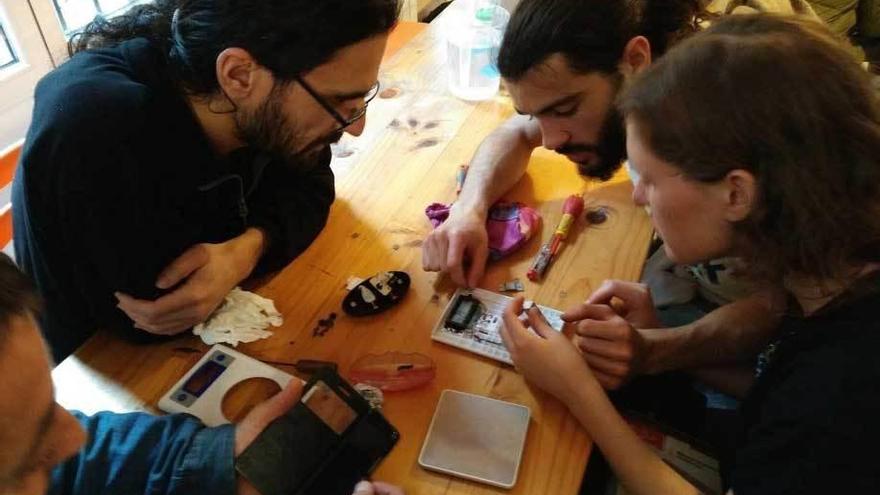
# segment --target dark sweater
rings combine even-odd
[[[194,244],[224,242],[254,225],[267,231],[270,247],[257,268],[261,273],[282,267],[307,248],[325,224],[334,195],[329,149],[313,164],[288,164],[245,147],[224,158],[216,155],[180,91],[166,77],[164,57],[145,39],[134,39],[111,48],[82,52],[45,77],[36,88],[34,113],[13,187],[14,242],[19,265],[33,278],[46,304],[40,323],[57,361],[71,353],[98,328],[105,328],[139,340],[153,338],[147,333],[133,328],[131,320],[116,307],[115,290],[152,300],[164,293],[155,287],[158,273]]]
[[[880,348],[880,275],[868,276],[851,290],[809,317],[790,316],[784,319],[781,330],[782,337],[765,352],[761,372],[742,408],[746,431],[734,468],[732,485],[736,495],[770,494],[832,494],[879,493],[880,475],[875,453],[880,441],[880,359],[876,356]]]

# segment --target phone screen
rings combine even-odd
[[[333,390],[324,381],[318,381],[311,387],[301,399],[304,404],[338,435],[342,435],[357,418],[357,413]]]

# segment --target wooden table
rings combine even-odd
[[[430,340],[430,332],[454,289],[446,277],[421,270],[420,246],[430,227],[423,212],[429,202],[454,200],[455,170],[468,160],[481,140],[513,112],[507,96],[476,104],[460,101],[446,92],[444,49],[434,24],[383,64],[380,77],[383,88],[393,88],[371,103],[366,130],[360,138],[343,140],[336,150],[337,196],[327,227],[307,251],[256,291],[274,301],[286,320],[270,339],[239,346],[239,350],[292,372],[288,364],[304,358],[335,360],[344,375],[359,356],[395,350],[429,354],[437,364],[437,377],[429,386],[413,391],[387,394],[384,412],[402,434],[401,440],[375,476],[401,485],[411,494],[471,494],[496,493],[565,495],[577,493],[592,443],[562,404],[530,386],[510,367]],[[566,159],[543,149],[534,153],[527,175],[508,197],[539,207],[544,218],[542,239],[535,239],[512,257],[490,266],[482,286],[495,291],[501,282],[517,277],[526,282],[526,296],[551,307],[565,308],[581,301],[606,278],[638,279],[652,231],[645,213],[630,202],[631,186],[623,172],[608,183],[584,182]],[[533,414],[518,483],[510,492],[426,471],[416,461],[439,395],[443,389],[454,389],[527,405]],[[97,410],[154,409],[158,400],[199,358],[208,347],[191,335],[160,344],[137,347],[100,332],[54,371],[60,403],[92,413]],[[366,319],[350,319],[339,310],[347,279],[392,269],[408,271],[413,285],[403,304],[384,314]],[[542,240],[548,238],[560,218],[562,202],[569,194],[584,192],[588,207],[607,206],[611,213],[606,224],[585,228],[582,218],[543,283],[529,284],[524,275]],[[251,384],[227,399],[229,414],[237,417],[272,390]],[[332,312],[339,313],[335,326],[324,337],[314,337],[312,329]]]

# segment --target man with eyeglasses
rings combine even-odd
[[[282,2],[259,0],[154,0],[111,20],[97,19],[71,40],[72,58],[43,79],[36,89],[34,112],[14,186],[13,199],[16,256],[22,268],[35,280],[46,306],[41,326],[57,361],[71,353],[99,327],[139,340],[179,333],[207,319],[231,289],[248,276],[280,269],[307,248],[324,226],[335,195],[329,145],[346,133],[358,135],[364,130],[367,103],[378,93],[377,73],[389,32],[397,21],[398,0],[290,0]]]

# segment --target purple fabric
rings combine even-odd
[[[515,251],[525,243],[539,227],[541,218],[537,211],[519,202],[498,202],[490,208],[486,226],[489,244],[490,258],[496,260],[508,255]],[[451,206],[438,203],[433,203],[426,208],[425,213],[434,228],[442,224],[448,217]]]
[[[445,205],[441,203],[432,203],[426,208],[425,213],[433,227],[435,229],[447,219],[450,211],[451,205]]]

